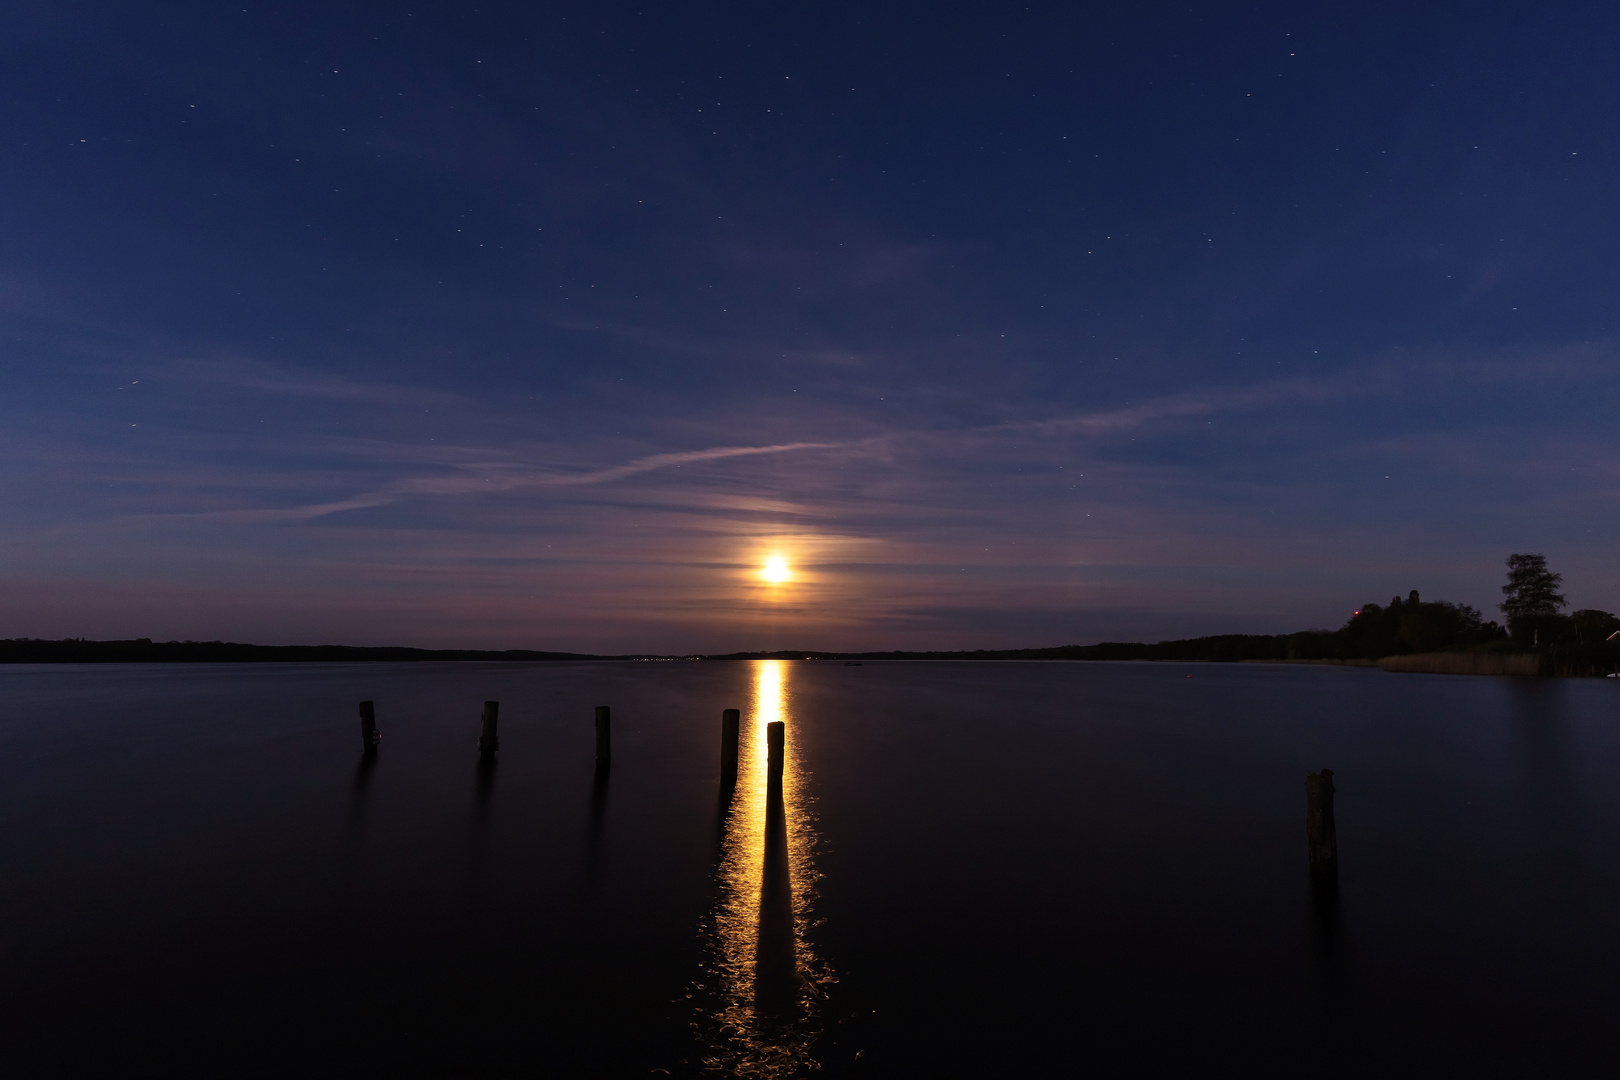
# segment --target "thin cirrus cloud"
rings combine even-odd
[[[225,360],[174,359],[150,369],[151,376],[270,394],[345,402],[362,402],[398,406],[437,406],[466,405],[469,399],[464,396],[422,387],[362,380],[318,371],[280,366],[246,358]]]
[[[1321,400],[1346,391],[1337,381],[1295,379],[1247,390],[1203,395],[1178,395],[1124,408],[1069,417],[1014,422],[943,431],[904,430],[844,441],[803,441],[755,446],[724,446],[649,455],[619,464],[578,472],[533,469],[503,462],[472,461],[459,466],[458,475],[402,478],[373,491],[348,498],[293,507],[212,511],[199,514],[170,515],[243,523],[309,520],[341,513],[390,505],[412,497],[445,497],[553,487],[574,487],[609,483],[645,473],[710,462],[821,451],[887,455],[895,445],[909,441],[952,442],[1003,434],[1104,436],[1142,427],[1156,421],[1262,408],[1296,400]]]
[[[958,428],[903,428],[852,439],[812,439],[757,445],[723,445],[640,456],[621,463],[585,469],[526,462],[506,448],[326,437],[316,441],[337,459],[369,463],[371,467],[423,465],[449,470],[439,475],[401,476],[346,497],[331,497],[293,506],[223,509],[136,515],[145,518],[192,518],[242,524],[307,521],[414,500],[534,490],[587,488],[681,467],[734,461],[832,453],[894,462],[906,448],[950,451],[970,465],[986,463],[988,446],[1037,448],[1051,441],[1079,438],[1107,446],[1109,439],[1198,418],[1273,412],[1371,397],[1391,402],[1408,395],[1425,396],[1428,384],[1458,378],[1502,384],[1581,381],[1606,359],[1584,351],[1579,355],[1461,360],[1450,358],[1384,360],[1320,377],[1288,377],[1242,387],[1167,395],[1120,407],[1066,416],[1024,419]],[[400,385],[378,385],[247,362],[192,368],[213,380],[265,393],[418,405],[438,392]],[[1185,473],[1191,462],[1171,468]],[[215,476],[228,487],[228,475]],[[465,404],[467,399],[438,395]]]
[[[391,483],[377,491],[346,499],[298,507],[207,512],[199,514],[163,515],[174,517],[191,517],[242,523],[308,520],[348,511],[386,506],[413,496],[451,496],[556,486],[577,486],[604,483],[655,470],[724,459],[760,456],[818,449],[838,449],[858,445],[853,443],[818,443],[803,442],[766,446],[733,446],[653,455],[621,464],[581,473],[532,472],[502,463],[466,466],[473,475],[405,478]]]

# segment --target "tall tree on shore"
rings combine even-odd
[[[1543,618],[1557,615],[1567,603],[1566,597],[1556,591],[1562,583],[1562,575],[1550,572],[1542,554],[1512,554],[1507,558],[1508,582],[1502,588],[1505,599],[1500,606],[1512,629],[1523,626],[1527,620],[1532,630],[1534,648],[1539,648],[1539,625]]]

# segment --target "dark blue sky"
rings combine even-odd
[[[1616,136],[1620,17],[1610,5],[376,5],[34,4],[14,8],[0,51],[0,635],[141,636],[606,649],[1015,646],[1337,626],[1355,605],[1412,589],[1494,610],[1507,553],[1545,551],[1576,605],[1620,609]],[[766,584],[757,570],[773,552],[792,564],[791,582]]]

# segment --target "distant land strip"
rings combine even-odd
[[[1270,662],[1361,664],[1406,656],[1400,670],[1516,673],[1530,661],[1500,659],[1511,654],[1536,653],[1535,669],[1547,674],[1594,675],[1620,669],[1620,616],[1587,608],[1565,616],[1550,612],[1518,618],[1510,632],[1468,605],[1424,600],[1415,589],[1405,597],[1393,596],[1387,605],[1364,603],[1338,630],[1317,629],[1270,635],[1226,634],[1148,643],[1124,642],[994,650],[868,651],[779,650],[697,655],[641,654],[608,655],[514,649],[488,650],[323,645],[269,646],[224,642],[15,638],[0,640],[0,663],[503,661],[507,662],[668,661],[777,659],[856,662],[868,660]]]
[[[155,642],[148,639],[97,641],[81,639],[48,640],[24,639],[0,639],[0,663],[260,662],[479,661],[560,661],[645,659],[637,656],[610,656],[526,650],[436,650],[401,647],[366,647],[327,645],[271,646],[215,641],[208,642],[188,641]]]
[[[849,652],[794,650],[696,655],[631,654],[607,655],[525,650],[424,649],[401,647],[365,647],[330,645],[271,646],[226,642],[128,640],[96,641],[81,639],[48,640],[25,638],[0,640],[0,663],[197,662],[571,661],[792,659],[837,661],[892,660],[1137,660],[1234,662],[1248,660],[1286,660],[1291,654],[1290,635],[1222,635],[1149,644],[1109,642],[1094,645],[996,650]]]
[[[1148,643],[1103,642],[1098,644],[999,650],[850,652],[793,651],[751,652],[711,655],[701,658],[716,660],[772,659],[853,660],[1073,660],[1108,661],[1137,660],[1234,662],[1246,660],[1286,660],[1291,652],[1290,635],[1219,635],[1207,637]]]
[[[705,654],[591,654],[513,649],[509,650],[432,649],[326,645],[268,646],[228,642],[125,640],[120,641],[0,639],[0,664],[84,663],[353,662],[546,662],[799,660],[854,663],[872,661],[1124,661],[1329,664],[1457,674],[1517,674],[1600,675],[1620,669],[1620,641],[1543,643],[1539,650],[1516,649],[1506,634],[1472,642],[1443,641],[1422,650],[1404,644],[1346,640],[1344,632],[1311,631],[1280,635],[1221,635],[1148,643],[1105,642],[1093,645],[994,650],[849,652],[845,651],[785,650]]]

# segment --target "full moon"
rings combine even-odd
[[[762,578],[766,581],[775,584],[782,583],[790,580],[791,574],[787,561],[784,557],[777,555],[768,558],[761,573]]]

